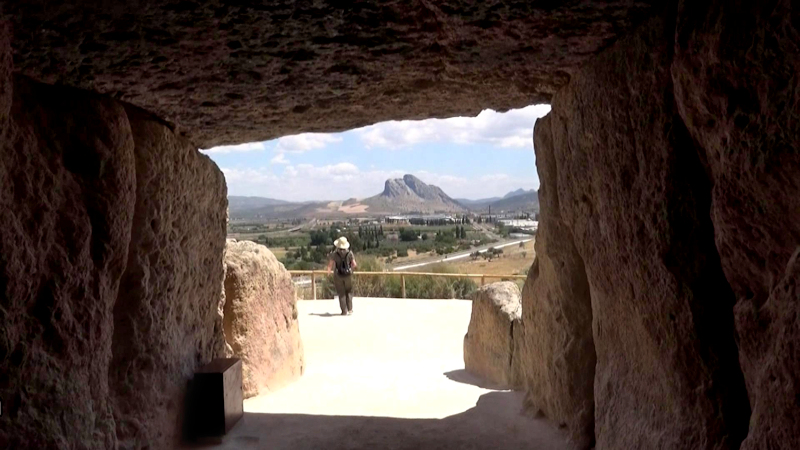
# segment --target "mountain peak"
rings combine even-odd
[[[446,194],[439,187],[427,184],[412,174],[407,174],[400,178],[386,180],[384,190],[380,195],[371,198],[373,203],[377,202],[386,207],[390,206],[396,210],[401,211],[460,211],[465,208]]]

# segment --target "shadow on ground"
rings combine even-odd
[[[340,317],[344,316],[340,313],[311,313],[308,315],[312,316],[325,317]]]
[[[382,417],[247,413],[240,423],[219,443],[195,444],[194,448],[297,450],[303,449],[350,450],[384,449],[395,450],[433,449],[440,450],[468,450],[504,448],[519,449],[565,450],[570,448],[565,443],[563,434],[544,421],[521,416],[519,392],[491,392],[480,397],[476,406],[462,413],[440,419],[410,419]]]

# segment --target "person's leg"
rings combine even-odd
[[[343,315],[347,314],[348,311],[346,302],[347,294],[344,281],[339,276],[334,276],[334,285],[337,292],[341,313]]]
[[[345,279],[346,304],[348,312],[352,313],[353,309],[352,276]]]

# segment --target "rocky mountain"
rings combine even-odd
[[[407,174],[402,178],[386,180],[384,190],[381,194],[363,200],[359,203],[367,206],[370,212],[404,213],[409,212],[429,213],[436,212],[458,212],[466,210],[465,207],[450,197],[439,187],[427,184],[413,175]]]

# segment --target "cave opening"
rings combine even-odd
[[[512,448],[531,440],[545,440],[552,449],[564,447],[565,438],[545,422],[517,414],[523,407],[520,375],[512,375],[514,321],[485,330],[473,330],[472,299],[485,280],[474,278],[430,278],[422,275],[403,277],[360,277],[360,273],[398,271],[477,274],[487,270],[488,283],[501,280],[504,273],[518,278],[503,292],[518,306],[509,313],[519,321],[521,288],[535,254],[533,247],[539,211],[532,132],[535,121],[549,112],[549,105],[539,105],[501,113],[486,110],[474,117],[387,122],[337,134],[302,134],[271,141],[218,147],[202,150],[222,168],[229,193],[228,238],[263,245],[290,271],[324,270],[334,240],[345,235],[358,262],[354,282],[354,317],[341,317],[332,280],[320,273],[312,284],[306,271],[293,278],[299,301],[294,307],[302,343],[302,376],[288,376],[292,382],[264,381],[259,390],[249,388],[247,379],[287,377],[287,373],[253,374],[245,358],[246,423],[288,422],[281,435],[319,420],[335,434],[355,426],[365,428],[360,439],[347,445],[369,445],[375,433],[391,424],[409,440],[436,440],[428,434],[445,427],[453,448],[459,440],[487,442],[498,439],[491,427],[478,425],[487,421],[522,430],[506,440]],[[242,309],[242,278],[226,277],[223,320],[226,340],[236,355],[251,356],[249,337],[236,316]],[[493,334],[506,334],[503,362],[485,359],[476,346]],[[245,426],[233,436],[266,439],[263,428]],[[304,446],[316,446],[326,433],[305,437]],[[276,366],[286,349],[272,346]],[[228,270],[241,271],[241,262],[230,262]],[[409,431],[419,426],[432,429],[422,434]]]
[[[537,258],[521,292],[521,318],[495,340],[479,338],[481,328],[468,329],[466,343],[504,349],[493,368],[520,365],[525,408],[559,425],[576,448],[800,449],[798,286],[800,275],[800,138],[797,131],[799,10],[788,0],[764,2],[546,1],[361,1],[348,5],[322,1],[249,2],[152,0],[125,3],[29,0],[7,0],[0,7],[0,307],[0,448],[180,448],[186,386],[196,370],[211,360],[270,337],[278,346],[251,345],[252,355],[279,380],[293,379],[306,368],[300,358],[273,365],[276,355],[300,354],[297,318],[311,318],[322,327],[336,327],[335,317],[268,299],[294,294],[291,280],[275,257],[242,240],[235,251],[227,251],[227,176],[197,148],[356,128],[384,121],[450,117],[549,102],[553,110],[534,129],[542,208],[536,244]],[[509,392],[483,394],[473,409],[420,419],[355,416],[261,415],[253,424],[321,448],[332,440],[348,447],[364,428],[384,448],[389,435],[414,447],[458,445],[468,448],[470,432],[504,434],[494,447],[550,446],[502,421],[482,423],[487,411],[508,410]],[[264,164],[313,171],[330,164],[313,162],[301,169],[294,153],[274,153]],[[411,383],[417,354],[409,350],[406,365],[383,375]],[[223,282],[234,276],[247,288],[223,298]],[[238,178],[251,182],[269,178],[244,165]],[[436,382],[465,380],[448,363]],[[227,445],[258,447],[257,436],[243,435]],[[421,322],[426,314],[408,307],[395,316]],[[236,342],[237,327],[263,333],[255,339]],[[336,177],[359,176],[350,166],[338,166]],[[238,320],[226,329],[222,316],[228,308]],[[237,306],[255,300],[266,314]],[[378,326],[359,310],[350,318]],[[430,364],[445,361],[432,345]]]

